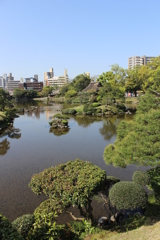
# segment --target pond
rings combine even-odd
[[[124,169],[120,168],[116,168],[110,165],[106,165],[103,159],[103,152],[105,147],[116,140],[116,129],[121,120],[125,118],[128,120],[132,119],[132,115],[118,116],[114,116],[111,118],[98,118],[82,116],[72,116],[69,120],[69,131],[61,135],[56,132],[50,132],[50,127],[49,122],[54,114],[60,111],[64,106],[59,104],[54,104],[51,106],[44,106],[46,105],[38,102],[39,111],[27,112],[14,120],[14,129],[11,129],[11,133],[5,132],[0,136],[0,212],[12,221],[19,216],[29,213],[33,213],[35,209],[45,198],[42,196],[37,196],[27,187],[33,174],[38,173],[46,168],[78,158],[92,162],[106,171],[108,175],[112,175],[124,180],[131,180],[132,174],[139,167],[131,165]],[[28,108],[33,103],[27,104]],[[145,170],[144,166],[140,168],[139,169]]]

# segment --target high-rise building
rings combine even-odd
[[[44,75],[45,86],[56,86],[60,87],[64,85],[69,82],[69,79],[67,69],[64,70],[64,75],[62,76],[54,76],[54,72],[53,68],[50,68],[50,72],[45,72]]]
[[[148,63],[152,61],[152,59],[156,58],[154,57],[152,57],[146,56],[145,55],[141,57],[139,56],[133,56],[129,58],[128,59],[128,69],[132,69],[137,66],[147,65]]]

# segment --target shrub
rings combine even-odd
[[[133,182],[134,182],[141,185],[142,186],[148,185],[149,183],[149,176],[147,175],[148,174],[141,171],[138,171],[138,170],[134,172],[132,178]]]
[[[100,108],[98,108],[96,112],[98,113],[102,113],[102,109]]]
[[[34,222],[34,215],[32,214],[27,214],[25,215],[24,215],[20,217],[19,217],[15,220],[12,222],[12,225],[19,233],[20,234],[25,238],[28,236],[28,233]]]
[[[64,119],[63,118],[62,123],[63,125],[68,126],[68,121]]]
[[[154,194],[155,194],[156,201],[160,202],[160,165],[158,165],[158,166],[147,171],[147,173],[149,177],[150,181],[149,185],[150,189],[154,190]]]
[[[62,112],[64,114],[68,114],[69,113],[69,109],[63,109]]]
[[[70,114],[76,114],[77,111],[75,109],[71,109],[67,112]]]
[[[63,115],[59,113],[56,114],[52,117],[54,118],[65,119],[69,119],[69,117],[65,115]]]
[[[135,209],[139,207],[145,208],[147,200],[147,196],[145,191],[143,188],[143,187],[136,183],[127,181],[123,181],[115,184],[111,189],[109,193],[109,198],[111,202],[111,204],[117,208],[118,210],[127,209],[131,209],[131,210]]]
[[[86,114],[88,115],[92,115],[92,111],[87,111]]]
[[[92,105],[93,107],[97,107],[101,105],[100,103],[94,102]]]
[[[0,239],[5,240],[15,239],[18,240],[24,240],[24,239],[16,230],[8,220],[6,217],[2,216],[2,214],[0,214]]]

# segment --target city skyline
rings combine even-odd
[[[44,81],[44,72],[53,66],[54,67],[56,76],[61,76],[64,68],[68,70],[69,78],[73,79],[77,75],[89,71],[91,76],[102,74],[102,72],[109,71],[112,64],[118,64],[124,68],[128,69],[128,58],[131,56],[160,56],[160,51],[159,47],[160,35],[158,31],[160,19],[159,12],[160,3],[158,0],[148,1],[138,1],[138,0],[126,2],[125,0],[120,1],[116,0],[112,1],[100,0],[101,1],[91,0],[86,1],[60,0],[48,0],[41,2],[37,0],[24,2],[19,0],[11,1],[0,0],[1,18],[0,25],[1,33],[0,44],[1,48],[0,61],[0,77],[5,73],[13,73],[15,79],[21,80],[21,77],[32,76],[36,73],[39,77],[39,81]]]

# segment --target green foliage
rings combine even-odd
[[[38,92],[35,90],[26,90],[17,88],[13,90],[13,96],[16,98],[34,98],[38,96]]]
[[[92,113],[96,113],[96,108],[93,107],[92,104],[85,104],[83,108],[83,112],[88,113],[86,114],[91,115]]]
[[[100,230],[95,227],[91,225],[91,223],[85,220],[83,221],[76,221],[72,222],[69,224],[68,224],[71,230],[71,231],[78,237],[74,239],[84,239],[88,234],[92,234],[96,232],[98,232],[98,230]]]
[[[77,75],[73,80],[73,87],[75,91],[79,92],[86,88],[90,83],[91,79],[85,74],[79,74],[81,75]]]
[[[114,185],[109,192],[109,198],[112,205],[113,206],[115,206],[118,210],[129,209],[133,210],[139,207],[145,208],[146,206],[147,200],[147,196],[145,190],[139,184],[131,182],[123,181],[115,184]]]
[[[69,109],[68,114],[76,114],[77,111],[74,109]]]
[[[49,94],[51,94],[54,88],[51,86],[45,86],[42,91],[43,92],[41,92],[38,94],[42,97],[48,97]]]
[[[73,89],[69,90],[68,92],[66,92],[65,96],[66,98],[70,98],[76,96],[77,95],[77,91],[76,91]]]
[[[0,215],[0,239],[5,240],[24,240],[24,239],[16,230],[8,220],[8,219],[1,214]]]
[[[95,102],[91,105],[94,107],[99,107],[101,104],[97,102]]]
[[[135,95],[137,94],[137,90],[141,90],[142,88],[142,83],[143,83],[141,78],[139,77],[138,70],[140,68],[136,68],[132,69],[128,69],[127,72],[127,76],[125,84],[126,90],[127,91],[136,93],[135,94]]]
[[[97,81],[100,82],[101,82],[102,85],[107,82],[110,82],[114,81],[114,76],[113,72],[109,71],[105,73],[104,72],[98,77]]]
[[[54,115],[53,118],[64,119],[69,119],[69,117],[65,115],[63,115],[59,113],[58,113]]]
[[[120,124],[118,128],[118,136],[117,141],[113,144],[108,145],[105,149],[104,154],[104,159],[107,164],[112,164],[116,166],[126,167],[126,165],[130,164],[134,164],[148,166],[154,166],[160,163],[160,157],[159,153],[160,145],[160,114],[159,103],[156,108],[154,103],[149,105],[151,109],[141,114],[143,112],[144,100],[147,99],[147,94],[141,98],[143,101],[139,103],[139,108],[135,117],[133,121],[126,123],[123,120]],[[153,99],[157,97],[152,95]]]
[[[149,170],[147,172],[148,175],[150,180],[149,185],[150,189],[154,190],[154,194],[156,199],[156,201],[160,203],[160,167],[159,165],[157,166],[156,167]]]
[[[140,114],[144,114],[150,110],[151,109],[160,109],[160,103],[159,98],[150,93],[147,92],[145,95],[140,98],[140,102],[137,106],[137,112],[135,113]]]
[[[67,84],[63,86],[60,88],[60,93],[61,95],[65,95],[65,92],[66,94],[70,87],[70,84]]]
[[[63,210],[71,205],[76,205],[86,218],[92,218],[91,203],[91,199],[96,192],[102,188],[103,188],[106,181],[106,173],[98,167],[89,162],[77,159],[74,161],[70,161],[65,164],[61,164],[54,167],[51,167],[38,174],[34,174],[29,185],[34,193],[39,194],[43,193],[50,198],[50,208],[46,207],[49,214],[51,208],[52,216],[58,214],[58,215],[62,212],[58,210],[57,211],[57,207]],[[81,209],[84,205],[85,212]]]
[[[55,221],[53,221],[52,216],[51,218],[50,214],[45,215],[42,213],[36,212],[36,210],[34,214],[35,218],[35,221],[33,225],[28,234],[28,239],[33,240],[42,239],[46,240],[51,239],[57,240],[61,239],[65,239],[63,232],[64,228],[64,226],[62,225],[57,225]]]
[[[6,107],[8,108],[12,108],[13,106],[12,102],[11,104],[11,100],[9,94],[9,93],[0,88],[0,111],[4,111]]]
[[[142,186],[144,186],[149,184],[149,178],[148,174],[139,170],[138,170],[134,172],[132,178],[133,182],[134,182]]]
[[[20,217],[19,217],[15,220],[12,222],[12,226],[19,232],[17,233],[21,234],[25,239],[28,235],[28,233],[34,222],[34,215],[32,214],[27,214],[25,215],[24,215]]]
[[[112,86],[111,83],[107,82],[105,84],[104,82],[102,89],[101,87],[98,93],[99,98],[102,99],[103,103],[106,104],[112,104],[116,102],[116,100],[120,100],[120,98],[122,102],[124,98],[124,89],[120,88],[121,87],[114,85],[116,86]]]

